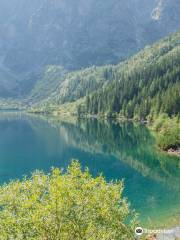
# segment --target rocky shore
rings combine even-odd
[[[167,153],[173,155],[180,156],[180,148],[175,149],[171,148],[167,150]]]

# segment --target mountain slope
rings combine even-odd
[[[109,83],[105,88],[99,90],[87,98],[83,112],[84,111],[90,114],[108,114],[112,115],[113,113],[130,118],[136,117],[144,120],[149,114],[152,115],[166,112],[169,115],[178,114],[180,110],[180,36],[179,31],[177,34],[173,35],[146,49],[128,61],[124,63],[122,68],[117,67],[113,70],[117,80]]]
[[[57,89],[43,104],[45,109],[50,106],[57,105],[67,102],[72,102],[84,97],[86,97],[84,104],[81,104],[78,110],[79,114],[98,114],[109,115],[119,114],[119,116],[124,116],[128,118],[136,117],[144,120],[149,114],[153,115],[162,112],[168,113],[169,115],[176,114],[180,111],[179,107],[180,105],[180,78],[180,32],[176,33],[162,40],[151,46],[146,47],[143,51],[126,61],[117,65],[113,65],[101,67],[93,67],[80,71],[65,75],[64,79]]]
[[[24,95],[29,94],[36,83],[43,74],[44,68],[49,65],[57,65],[62,67],[69,71],[77,70],[95,65],[115,64],[133,54],[143,47],[170,33],[180,29],[179,13],[180,9],[179,4],[179,0],[107,0],[76,0],[13,0],[9,2],[5,0],[0,0],[0,55],[3,60],[3,66],[9,69],[11,75],[15,75],[21,83],[17,89],[13,90],[12,95],[25,97]],[[5,81],[0,78],[0,85],[3,87],[8,84],[11,89],[16,83],[16,79],[9,77]],[[1,92],[0,97],[3,97]]]
[[[29,105],[34,104],[47,98],[53,93],[55,92],[61,82],[64,81],[65,74],[65,70],[61,67],[60,66],[56,66],[50,65],[51,66],[47,66],[39,78],[39,79],[35,84],[33,88],[27,98],[26,101]]]
[[[15,96],[15,92],[18,90],[19,86],[17,79],[18,78],[7,69],[1,66],[0,67],[0,96],[3,97],[13,97]]]

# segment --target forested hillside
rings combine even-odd
[[[180,78],[180,32],[176,33],[162,40],[151,46],[147,46],[143,51],[126,61],[117,65],[112,65],[101,67],[94,67],[78,71],[65,74],[57,88],[49,97],[38,103],[38,108],[44,111],[51,109],[56,110],[61,103],[74,102],[74,105],[79,105],[77,110],[79,115],[97,115],[132,118],[136,118],[144,121],[150,114],[152,117],[161,113],[166,113],[170,116],[176,114],[180,111]],[[76,102],[77,100],[82,98],[84,100]],[[39,88],[38,92],[43,91]]]
[[[116,64],[136,53],[146,45],[151,44],[163,37],[180,29],[180,23],[179,19],[180,11],[180,0],[75,0],[13,0],[9,1],[5,0],[0,0],[0,35],[0,97],[7,98],[12,97],[21,99],[30,94],[38,81],[42,79],[44,70],[49,65],[61,66],[67,71],[80,70],[94,65],[99,66],[111,64]]]
[[[109,66],[99,67],[93,66],[93,67],[65,74],[64,74],[62,79],[61,80],[60,72],[59,70],[58,72],[58,67],[53,67],[55,68],[57,73],[56,82],[59,83],[59,84],[56,89],[52,94],[48,96],[47,93],[48,98],[44,100],[50,103],[63,104],[61,103],[76,101],[76,100],[86,96],[100,88],[107,82],[113,79],[112,72],[112,68],[113,70],[114,66]],[[36,86],[36,91],[39,95],[44,93],[42,87],[45,85],[43,84],[40,85],[39,82]],[[46,82],[46,86],[49,90],[51,88],[50,85],[52,79],[48,78],[48,81]],[[50,70],[49,74],[50,74],[51,78],[55,78],[54,73]],[[36,100],[36,96],[33,95],[33,100]],[[43,79],[42,83],[45,83]],[[35,93],[34,89],[32,92]]]
[[[107,76],[112,75],[114,80],[101,89],[88,96],[84,105],[79,107],[79,113],[82,114],[86,113],[86,114],[116,115],[122,116],[128,118],[136,118],[144,120],[148,117],[146,116],[162,113],[166,113],[171,116],[179,113],[180,109],[180,33],[171,36],[150,47],[148,47],[137,55],[124,63],[110,69],[107,69]]]
[[[30,105],[45,99],[53,94],[59,86],[64,80],[66,72],[61,66],[48,65],[50,66],[46,66],[43,72],[39,77],[39,79],[36,83],[28,96],[26,100],[26,102]]]

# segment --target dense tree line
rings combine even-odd
[[[157,141],[158,146],[162,149],[166,151],[171,150],[172,153],[172,150],[176,151],[177,155],[179,154],[180,142],[180,122],[179,115],[175,117],[171,118],[170,118],[165,114],[163,114],[159,116],[158,117],[153,123],[151,127],[154,132],[155,132],[155,136]]]
[[[104,69],[104,74],[108,79],[110,75],[112,80],[92,94],[87,97],[84,105],[81,105],[78,109],[79,114],[101,115],[112,116],[116,116],[130,118],[137,118],[144,121],[148,116],[152,117],[161,113],[166,113],[170,116],[178,114],[180,111],[180,45],[179,47],[180,34],[178,33],[164,40],[153,46],[146,49],[128,61],[115,67]]]
[[[78,115],[99,115],[113,117],[134,118],[144,120],[149,116],[153,117],[162,113],[166,113],[170,116],[178,113],[180,109],[180,83],[179,79],[180,73],[180,31],[150,46],[148,46],[138,54],[132,57],[128,60],[117,65],[111,65],[100,67],[95,66],[85,69],[73,72],[62,74],[62,70],[52,68],[48,69],[48,73],[44,81],[43,79],[41,84],[37,85],[36,91],[34,91],[33,100],[38,94],[38,100],[44,93],[44,82],[48,93],[51,88],[50,83],[57,89],[49,95],[41,101],[37,102],[37,109],[43,109],[43,111],[56,111],[64,103],[72,102],[77,110]],[[54,81],[48,81],[50,75]],[[81,101],[76,100],[81,99]]]
[[[53,98],[50,99],[50,102],[56,102],[57,104],[61,104],[67,102],[72,102],[77,100],[90,94],[103,86],[107,81],[111,81],[114,77],[110,74],[112,73],[113,66],[109,65],[109,66],[98,67],[94,66],[83,70],[71,72],[66,74],[64,77],[64,81],[60,84],[55,93]]]

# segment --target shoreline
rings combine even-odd
[[[165,152],[169,155],[180,157],[180,148],[176,149],[173,149],[171,148],[166,151]]]
[[[178,226],[178,221],[177,224],[174,222],[174,226],[172,223],[173,222],[168,221],[172,224],[173,225],[168,225],[167,223],[167,226],[162,227],[158,227],[158,226],[157,224],[157,228],[154,229],[168,229],[166,230],[170,229],[171,230],[172,228],[173,232],[177,230],[177,228],[180,228],[180,227],[175,227]],[[33,115],[38,117],[41,116],[46,116],[47,118],[52,116],[56,118],[58,117],[56,116],[54,116],[50,114],[38,114],[30,113]],[[166,151],[164,151],[159,148],[159,152],[161,150],[162,153],[167,154],[175,155],[176,153],[175,154],[173,150],[173,153],[169,153]],[[173,239],[171,240],[176,240],[172,238],[169,240]],[[22,111],[25,112],[26,114],[26,111]],[[18,110],[17,112],[19,112]],[[168,238],[166,239],[168,240]],[[60,119],[60,116],[59,117]]]
[[[36,109],[31,110],[27,109],[28,110],[22,109],[10,109],[12,110],[6,109],[2,109],[4,110],[0,110],[1,112],[5,111],[22,112],[20,111],[25,112],[31,114],[43,116],[48,116],[57,118],[58,116],[60,119],[61,115],[63,118],[66,117],[71,117],[79,119],[93,119],[102,120],[100,119],[109,120],[114,120],[120,123],[121,122],[129,122],[142,124],[147,126],[150,130],[153,133],[157,134],[151,128],[149,124],[150,124],[150,121],[146,120],[128,119],[124,117],[113,116],[97,115],[98,114],[90,115],[90,114],[83,116],[79,116],[71,112],[64,112],[60,114],[57,112],[51,111],[47,112],[42,110]],[[166,150],[161,149],[163,148],[158,147],[158,145],[156,142],[157,148],[163,153],[172,156],[180,157],[180,148],[176,149],[170,148]]]

